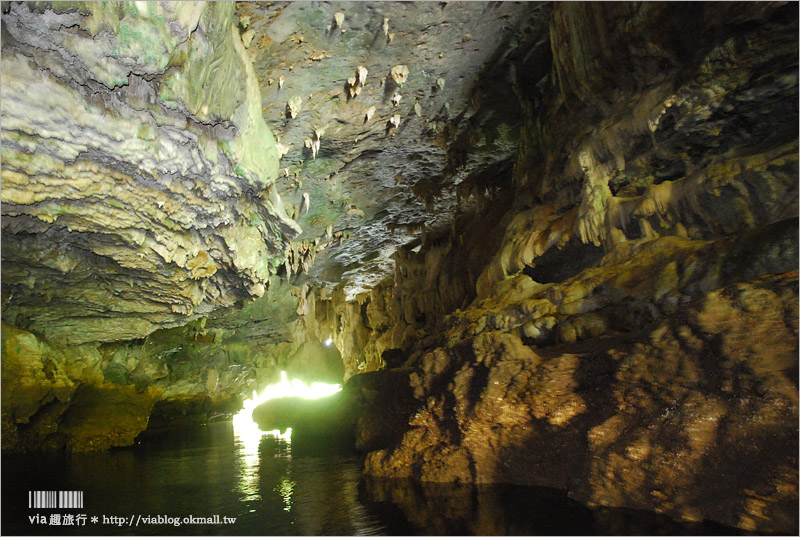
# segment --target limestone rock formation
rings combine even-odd
[[[347,381],[331,420],[366,457],[366,476],[476,485],[499,482],[557,487],[585,504],[649,509],[680,520],[709,520],[755,532],[796,533],[798,490],[798,8],[794,3],[483,3],[127,3],[3,3],[2,88],[2,421],[3,449],[96,449],[129,444],[143,428],[222,417],[285,370],[309,380]],[[282,424],[293,412],[283,401],[261,410]],[[298,422],[318,423],[325,412],[317,407]]]
[[[466,207],[485,199],[485,190],[497,180],[493,175],[513,163],[519,135],[519,109],[509,79],[509,66],[531,50],[545,48],[548,5],[517,3],[416,4],[352,2],[316,4],[301,2],[266,6],[244,2],[239,9],[254,37],[250,49],[261,86],[264,117],[286,149],[276,187],[287,204],[297,208],[297,220],[304,232],[296,242],[307,241],[290,258],[289,278],[305,274],[317,285],[341,286],[348,301],[376,286],[394,272],[393,252],[427,231],[446,229],[456,216],[459,204]],[[302,99],[301,109],[293,116],[286,103],[295,96]],[[318,152],[311,144],[321,129]],[[301,211],[306,193],[309,199],[308,213]],[[337,14],[344,15],[344,28],[335,23]],[[390,100],[397,92],[402,98],[395,107]],[[390,123],[396,114],[400,126]]]
[[[50,6],[12,3],[4,14],[2,132],[3,320],[52,340],[71,344],[137,339],[165,326],[177,326],[247,298],[263,296],[269,277],[283,261],[287,241],[301,231],[286,215],[272,184],[278,173],[274,138],[260,115],[260,94],[253,68],[234,25],[232,4],[167,3]]]
[[[564,4],[554,7],[551,34],[557,86],[526,127],[514,173],[515,191],[521,200],[507,215],[505,236],[476,282],[477,299],[464,311],[455,310],[437,326],[438,335],[414,342],[410,364],[419,368],[409,383],[420,403],[401,442],[368,454],[365,472],[382,477],[411,477],[425,481],[512,482],[565,488],[587,503],[649,509],[690,520],[711,519],[750,530],[786,532],[796,528],[797,476],[797,175],[796,100],[797,96],[796,9],[762,5],[731,8],[722,19],[753,23],[746,35],[729,35],[700,7],[685,23],[717,28],[689,48],[693,35],[659,42],[670,29],[666,5]],[[469,241],[457,228],[449,241]],[[652,46],[647,54],[636,44],[646,39]],[[783,114],[794,119],[781,128]]]
[[[597,504],[645,508],[692,520],[708,518],[750,529],[769,527],[776,531],[792,524],[788,506],[797,500],[792,483],[796,472],[796,385],[791,379],[797,359],[797,271],[734,284],[689,298],[693,291],[672,289],[661,304],[651,296],[631,296],[618,285],[640,274],[617,267],[618,278],[601,284],[605,298],[616,294],[627,307],[644,310],[646,302],[664,320],[615,325],[615,305],[608,304],[591,312],[560,313],[550,299],[570,293],[565,287],[586,284],[583,273],[562,286],[550,286],[528,295],[511,291],[497,298],[508,306],[483,310],[487,316],[461,320],[447,332],[445,345],[424,353],[409,384],[420,404],[408,423],[409,429],[398,444],[369,454],[366,472],[381,477],[416,477],[425,481],[504,482],[567,488],[580,499]],[[521,314],[533,322],[555,315],[554,337],[535,346],[515,317]],[[680,295],[670,314],[657,311]],[[590,299],[570,303],[591,307]],[[759,505],[740,511],[737,505]]]

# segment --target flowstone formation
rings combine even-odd
[[[260,96],[250,60],[232,23],[233,5],[186,3],[67,4],[55,10],[45,5],[11,4],[4,15],[2,128],[3,234],[3,320],[19,327],[32,330],[49,340],[71,344],[138,339],[164,326],[177,326],[244,299],[263,296],[270,276],[285,257],[286,242],[301,231],[285,214],[276,191],[270,188],[277,174],[277,154],[274,139],[260,114]]]
[[[406,478],[424,482],[509,483],[555,487],[588,504],[653,510],[678,520],[711,520],[755,532],[798,532],[798,8],[792,3],[528,3],[240,3],[231,3],[3,4],[3,82],[3,449],[98,449],[131,443],[141,429],[223,416],[286,369],[292,377],[347,383],[328,420],[316,407],[286,409],[283,401],[259,410],[264,426],[295,420],[329,425],[366,454],[365,473],[374,478]]]
[[[399,254],[393,282],[359,297],[360,307],[335,294],[314,296],[314,322],[319,333],[331,333],[338,344],[358,348],[355,369],[397,367],[418,403],[408,408],[403,438],[369,449],[364,472],[375,477],[410,478],[428,482],[505,482],[556,487],[589,504],[647,509],[688,520],[709,519],[753,531],[796,532],[798,422],[797,9],[792,5],[695,6],[691,13],[677,14],[666,4],[558,4],[549,23],[553,62],[543,96],[521,81],[520,102],[527,116],[515,168],[497,190],[497,205],[510,196],[515,200],[501,219],[485,209],[475,214],[491,233],[477,233],[464,222]],[[388,429],[368,407],[358,425],[360,437]],[[486,261],[476,273],[466,252]]]
[[[286,216],[279,196],[272,186],[277,174],[278,157],[274,138],[261,116],[258,82],[234,21],[234,5],[227,3],[85,3],[11,3],[3,7],[2,192],[3,326],[3,445],[8,448],[30,433],[26,447],[64,443],[77,450],[128,444],[146,426],[154,402],[177,389],[168,358],[180,344],[146,353],[147,341],[130,344],[118,353],[97,343],[141,340],[159,328],[181,326],[195,319],[202,324],[210,313],[263,296],[278,265],[284,263],[288,241],[300,233],[300,227]],[[214,364],[207,359],[201,371],[192,371],[210,385]],[[74,417],[83,404],[94,417]],[[172,377],[168,386],[158,387],[156,380]]]

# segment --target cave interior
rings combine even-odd
[[[710,520],[745,532],[797,534],[798,521],[798,3],[788,2],[2,2],[2,453],[97,452],[133,445],[141,435],[232,418],[249,398],[282,378],[344,385],[334,404],[280,399],[256,408],[256,421],[343,441],[363,455],[363,475],[431,483],[508,484],[555,488],[585,505],[632,508],[687,521]]]

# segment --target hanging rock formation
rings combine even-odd
[[[147,353],[147,341],[114,348],[98,348],[96,343],[137,340],[162,327],[178,326],[249,299],[262,296],[299,227],[287,217],[273,185],[278,162],[274,139],[261,116],[258,83],[233,21],[233,4],[173,3],[66,4],[55,10],[45,5],[13,4],[4,8],[2,134],[3,321],[27,332],[3,326],[3,444],[32,446],[63,442],[77,450],[129,444],[148,422],[154,402],[182,389],[174,381],[162,391],[157,379],[170,379],[172,366],[163,359],[178,350],[179,344]],[[84,404],[94,416],[109,416],[117,398],[120,424],[66,427],[56,424],[85,420],[71,417]],[[197,373],[205,384],[211,363]],[[80,402],[104,400],[101,406]]]
[[[797,494],[797,75],[796,6],[729,6],[726,12],[698,7],[677,22],[669,5],[556,5],[551,22],[554,79],[544,96],[519,79],[520,103],[529,113],[511,183],[497,194],[499,204],[512,191],[516,201],[500,223],[505,236],[485,232],[498,222],[485,211],[472,218],[486,223],[483,235],[462,224],[437,239],[430,236],[419,251],[399,250],[394,281],[350,303],[334,294],[315,304],[316,318],[341,346],[361,349],[357,369],[384,367],[384,357],[398,356],[419,405],[408,413],[405,435],[368,454],[365,471],[372,476],[412,478],[432,482],[506,482],[557,487],[590,504],[649,509],[687,520],[709,519],[755,531],[795,531]],[[358,434],[369,434],[381,416],[367,409]],[[467,252],[490,257],[477,275],[466,262]],[[696,44],[699,28],[709,28]]]
[[[286,369],[304,380],[348,381],[334,417],[365,456],[366,475],[433,482],[506,483],[559,487],[586,504],[653,510],[685,521],[707,519],[754,532],[796,533],[798,525],[798,8],[793,3],[424,3],[166,3],[3,4],[2,104],[2,416],[3,448],[91,450],[130,444],[142,429],[224,416]],[[320,420],[272,405],[259,411],[265,425],[295,418]]]

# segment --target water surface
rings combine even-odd
[[[3,456],[2,475],[2,533],[6,535],[163,534],[198,535],[321,535],[570,534],[729,534],[735,530],[712,524],[681,524],[655,514],[619,509],[591,510],[567,498],[562,492],[528,487],[428,485],[396,480],[366,480],[360,477],[363,460],[355,454],[333,451],[318,445],[305,446],[269,435],[254,443],[235,436],[231,423],[216,424],[144,436],[138,445],[101,453]],[[28,507],[28,490],[84,490],[84,509],[37,509]],[[86,515],[85,525],[43,525],[30,522],[30,517],[40,515],[49,522],[53,515]],[[214,517],[213,523],[189,523],[187,517]]]

